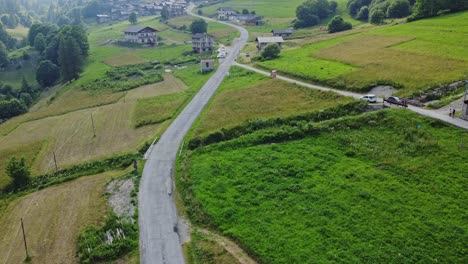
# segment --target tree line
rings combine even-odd
[[[41,58],[37,68],[36,77],[38,83],[45,87],[52,85],[61,78],[66,83],[78,78],[82,68],[84,60],[88,55],[89,45],[86,33],[84,29],[81,25],[64,25],[59,28],[55,25],[47,23],[42,24],[33,24],[30,29],[28,36],[28,43],[40,53]]]
[[[408,17],[408,21],[436,16],[441,14],[460,11],[468,9],[468,0],[349,0],[347,4],[348,13],[353,17],[359,20],[366,21],[375,24],[383,24],[385,19],[401,18]]]

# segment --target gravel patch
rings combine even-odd
[[[129,219],[133,223],[134,221],[133,216],[135,211],[135,207],[130,200],[132,200],[131,193],[134,188],[134,184],[131,178],[124,180],[115,180],[110,183],[107,187],[107,191],[110,195],[108,202],[111,207],[116,215],[125,219]]]
[[[367,93],[372,94],[373,94],[379,97],[387,97],[391,96],[398,90],[391,86],[387,86],[381,85],[373,88]]]

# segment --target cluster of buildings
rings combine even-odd
[[[157,45],[158,41],[157,30],[153,28],[145,26],[131,26],[124,31],[124,41],[141,44]],[[258,24],[262,17],[255,14],[238,14],[237,11],[229,7],[222,7],[217,10],[218,19],[222,20],[237,21],[243,21],[248,24],[249,23]],[[257,37],[256,40],[258,53],[267,45],[271,43],[276,43],[280,48],[284,42],[284,37],[290,37],[294,32],[293,28],[288,28],[286,29],[274,29],[271,31],[272,35],[271,37]],[[154,9],[156,13],[161,11],[165,6],[167,10],[172,10],[173,16],[183,15],[186,14],[186,7],[187,3],[183,0],[161,0],[161,1],[143,5],[144,6],[150,6]],[[213,52],[215,45],[214,37],[206,33],[198,33],[192,35],[192,49],[194,53]],[[98,15],[98,18],[102,18],[102,15]],[[122,0],[114,0],[118,2]]]
[[[217,9],[217,18],[220,20],[224,20],[238,22],[242,22],[246,25],[252,25],[254,26],[263,24],[262,20],[263,18],[264,17],[256,14],[246,14],[238,13],[237,11],[230,7],[221,7]]]
[[[187,14],[187,9],[188,3],[184,0],[157,0],[153,2],[149,3],[142,3],[138,0],[110,0],[103,3],[103,8],[101,9],[107,11],[97,15],[96,18],[97,23],[104,23],[112,21],[116,21],[127,20],[132,12],[136,13],[139,16],[160,15],[165,7],[168,12],[169,17],[173,17],[180,16]]]

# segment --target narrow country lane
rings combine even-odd
[[[222,81],[240,51],[247,41],[249,33],[244,28],[234,25],[222,23],[240,30],[240,38],[235,40],[231,52],[213,75],[194,97],[167,129],[148,154],[141,181],[138,198],[139,202],[140,253],[140,261],[144,264],[177,264],[184,263],[184,259],[177,226],[178,220],[177,209],[172,195],[173,181],[173,174],[176,156],[184,137],[198,116],[202,111]],[[191,12],[193,5],[189,8],[189,13],[194,16]]]
[[[438,119],[445,122],[464,129],[468,129],[468,121],[458,118],[453,118],[433,110],[430,110],[415,106],[409,105],[407,109],[417,113],[431,118]],[[316,85],[311,84],[303,82],[283,76],[277,75],[277,79],[279,79],[313,89],[325,91],[332,91],[338,93],[338,94],[355,98],[360,98],[363,94],[356,93],[334,89]],[[268,76],[270,75],[270,73],[253,67],[235,62],[234,65]]]

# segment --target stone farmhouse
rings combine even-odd
[[[146,44],[153,45],[157,45],[157,41],[158,39],[157,34],[158,30],[155,29],[147,26],[131,26],[124,30],[124,41],[132,43]]]
[[[256,39],[257,45],[257,49],[259,53],[264,47],[270,43],[274,43],[278,44],[281,49],[282,44],[284,41],[282,37],[257,37]]]
[[[214,38],[211,36],[205,33],[197,33],[192,35],[192,44],[193,52],[196,53],[210,52],[214,50]]]

